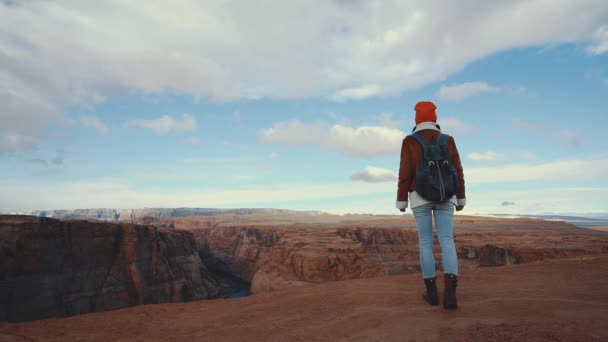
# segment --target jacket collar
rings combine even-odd
[[[440,132],[441,132],[439,128],[437,127],[436,123],[432,122],[422,122],[416,126],[414,132],[417,132],[423,130],[434,130]]]

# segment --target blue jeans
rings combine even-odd
[[[436,276],[435,269],[435,264],[433,252],[433,242],[432,218],[434,215],[438,238],[442,251],[442,260],[444,272],[458,275],[458,261],[453,236],[453,221],[454,205],[450,200],[437,203],[429,203],[412,209],[416,222],[418,232],[420,260],[423,276],[423,278],[432,278]]]

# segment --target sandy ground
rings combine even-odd
[[[451,311],[426,305],[420,298],[422,283],[418,274],[411,275],[352,280],[293,288],[243,298],[143,306],[114,311],[23,323],[0,323],[0,341],[361,341],[608,341],[608,256],[590,257],[585,258],[547,261],[529,264],[462,270],[459,289],[459,310]]]
[[[594,226],[596,227],[592,227],[588,228],[591,229],[601,231],[608,232],[608,226]]]

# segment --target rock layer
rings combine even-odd
[[[192,229],[202,258],[213,271],[232,274],[246,282],[251,282],[251,293],[265,292],[288,287],[312,283],[320,283],[358,278],[415,273],[420,271],[417,231],[409,228],[298,226],[238,227],[234,225],[203,229]],[[461,268],[472,268],[480,266],[502,266],[551,259],[577,257],[589,254],[602,254],[608,252],[608,235],[559,223],[550,228],[540,229],[536,227],[525,231],[521,226],[516,229],[459,229],[454,233]],[[437,270],[442,271],[440,244],[435,240],[435,258]]]
[[[152,226],[139,226],[128,224],[95,223],[84,221],[62,221],[46,218],[7,216],[0,216],[0,320],[19,321],[71,315],[116,309],[142,304],[176,302],[218,297],[230,292],[234,284],[210,272],[200,260],[191,232],[160,229]]]
[[[336,229],[319,227],[311,228],[255,228],[223,227],[220,228],[193,230],[200,254],[208,263],[211,269],[233,274],[246,282],[251,282],[251,292],[255,293],[304,284],[379,276],[385,274],[382,266],[359,242],[344,238],[337,233]]]
[[[342,221],[284,224],[285,216],[268,224],[257,213],[252,221],[250,215],[236,216],[153,219],[149,221],[160,226],[174,226],[178,229],[165,229],[147,225],[96,223],[84,221],[59,221],[47,218],[0,216],[0,320],[22,320],[114,309],[140,304],[185,301],[226,296],[249,285],[252,293],[266,292],[300,285],[419,272],[418,239],[412,219],[381,217]],[[456,219],[455,239],[461,270],[485,266],[499,266],[533,262],[549,259],[580,257],[608,253],[608,235],[604,232],[575,228],[569,224],[531,220],[512,220],[463,217]],[[435,257],[437,269],[441,270],[440,244],[435,240]],[[329,217],[315,217],[325,221]]]

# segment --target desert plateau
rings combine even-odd
[[[428,306],[423,300],[415,223],[411,216],[337,215],[309,212],[255,210],[190,216],[152,214],[107,222],[85,216],[74,219],[8,215],[0,216],[2,307],[0,311],[0,341],[319,341],[522,341],[606,341],[608,330],[604,317],[608,317],[608,231],[576,227],[566,222],[469,216],[455,216],[455,240],[460,264],[459,307],[455,312]],[[439,246],[436,242],[436,264],[441,267]]]

